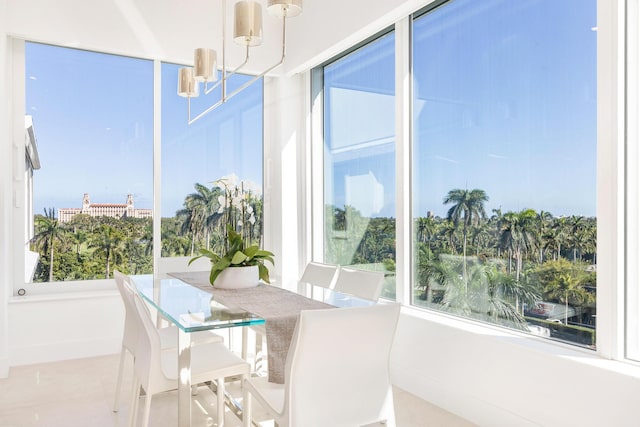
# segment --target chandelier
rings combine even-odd
[[[234,25],[233,38],[236,43],[245,47],[245,59],[241,64],[231,70],[227,68],[225,51],[226,45],[226,0],[222,0],[222,32],[221,65],[221,78],[218,80],[217,55],[213,49],[205,48],[197,48],[194,52],[194,67],[180,67],[178,77],[178,95],[188,99],[188,125],[193,123],[220,106],[274,69],[284,63],[286,48],[286,18],[296,16],[302,12],[302,0],[268,0],[267,10],[272,15],[282,18],[282,51],[280,60],[230,93],[227,93],[227,80],[233,75],[239,72],[249,61],[250,48],[262,44],[262,6],[256,0],[240,1],[235,4],[234,11]],[[216,102],[195,117],[191,118],[191,98],[199,96],[201,82],[203,87],[203,92],[206,96],[221,85],[221,96]]]

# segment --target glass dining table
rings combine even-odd
[[[191,426],[191,382],[190,373],[191,351],[191,333],[197,331],[264,325],[267,335],[267,352],[269,356],[269,381],[282,382],[284,377],[284,366],[288,347],[300,310],[373,305],[374,302],[295,280],[274,277],[269,285],[262,283],[255,288],[235,289],[218,289],[211,286],[208,281],[209,271],[196,272],[170,273],[162,277],[150,275],[131,275],[131,280],[144,299],[157,310],[160,316],[178,327],[178,426],[183,427]]]

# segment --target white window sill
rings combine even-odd
[[[401,312],[405,315],[424,320],[430,323],[460,330],[469,333],[485,336],[491,340],[495,340],[512,345],[521,347],[534,352],[542,353],[548,356],[575,362],[627,376],[640,379],[640,363],[628,360],[616,360],[603,358],[596,351],[516,331],[481,323],[435,311],[409,306],[403,306]]]

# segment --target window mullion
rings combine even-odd
[[[411,111],[411,83],[412,79],[411,70],[410,45],[410,18],[406,17],[395,24],[395,81],[396,161],[396,300],[409,305],[411,297],[412,276],[411,271],[412,218],[411,207]]]

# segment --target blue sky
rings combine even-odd
[[[34,212],[42,214],[44,208],[80,207],[84,192],[89,193],[93,203],[125,203],[127,193],[134,194],[136,208],[153,208],[153,65],[151,61],[29,43],[26,53],[26,114],[32,114],[42,168],[34,173]],[[185,196],[194,191],[195,182],[209,184],[223,176],[234,173],[242,179],[262,184],[262,84],[259,80],[238,96],[190,126],[187,122],[187,100],[176,95],[178,65],[162,64],[162,216],[173,216],[181,207]],[[220,98],[216,92],[197,99],[193,106],[193,116]],[[229,91],[248,80],[248,76],[236,75],[231,78]]]
[[[153,63],[148,61],[28,43],[26,47],[26,114],[33,115],[33,122],[42,168],[34,172],[34,211],[41,214],[44,208],[81,207],[83,193],[88,192],[95,203],[125,203],[127,193],[133,193],[138,207],[151,207],[152,195],[153,81]]]
[[[455,188],[484,189],[490,198],[486,209],[519,210],[526,208],[549,211],[555,215],[595,216],[596,152],[596,0],[484,0],[455,0],[416,20],[413,34],[415,99],[413,200],[416,217],[431,211],[443,217],[448,207],[441,203],[448,191]],[[35,174],[35,212],[40,214],[45,207],[79,207],[86,191],[96,203],[124,203],[128,192],[134,194],[136,207],[152,208],[153,182],[153,63],[149,61],[28,43],[27,48],[26,77],[27,90],[26,113],[32,115],[42,167]],[[330,150],[326,201],[341,206],[348,200],[363,200],[359,193],[346,194],[346,182],[372,182],[366,189],[376,201],[379,186],[381,203],[365,203],[374,216],[395,216],[394,55],[394,37],[392,33],[326,68],[327,101],[325,139]],[[196,182],[208,184],[230,172],[259,184],[262,180],[262,86],[261,81],[193,125],[187,126],[187,100],[176,95],[178,65],[162,64],[162,216],[173,216]],[[217,99],[216,94],[194,101],[193,116]],[[231,86],[247,81],[247,76],[235,76]],[[330,101],[340,98],[341,110]]]
[[[448,191],[456,188],[485,190],[490,198],[486,210],[518,211],[526,208],[549,211],[555,215],[595,216],[596,194],[596,5],[594,0],[518,1],[490,0],[483,1],[455,0],[416,20],[413,32],[414,107],[413,186],[414,215],[421,216],[429,211],[444,217],[448,208],[442,202]],[[340,207],[349,198],[344,187],[345,177],[372,172],[384,188],[384,204],[377,216],[394,216],[394,85],[393,72],[394,37],[390,34],[325,68],[325,84],[330,90],[326,96],[325,116],[332,120],[325,127],[326,141],[335,163],[328,182],[327,197]],[[376,97],[357,96],[362,91],[373,93]]]

